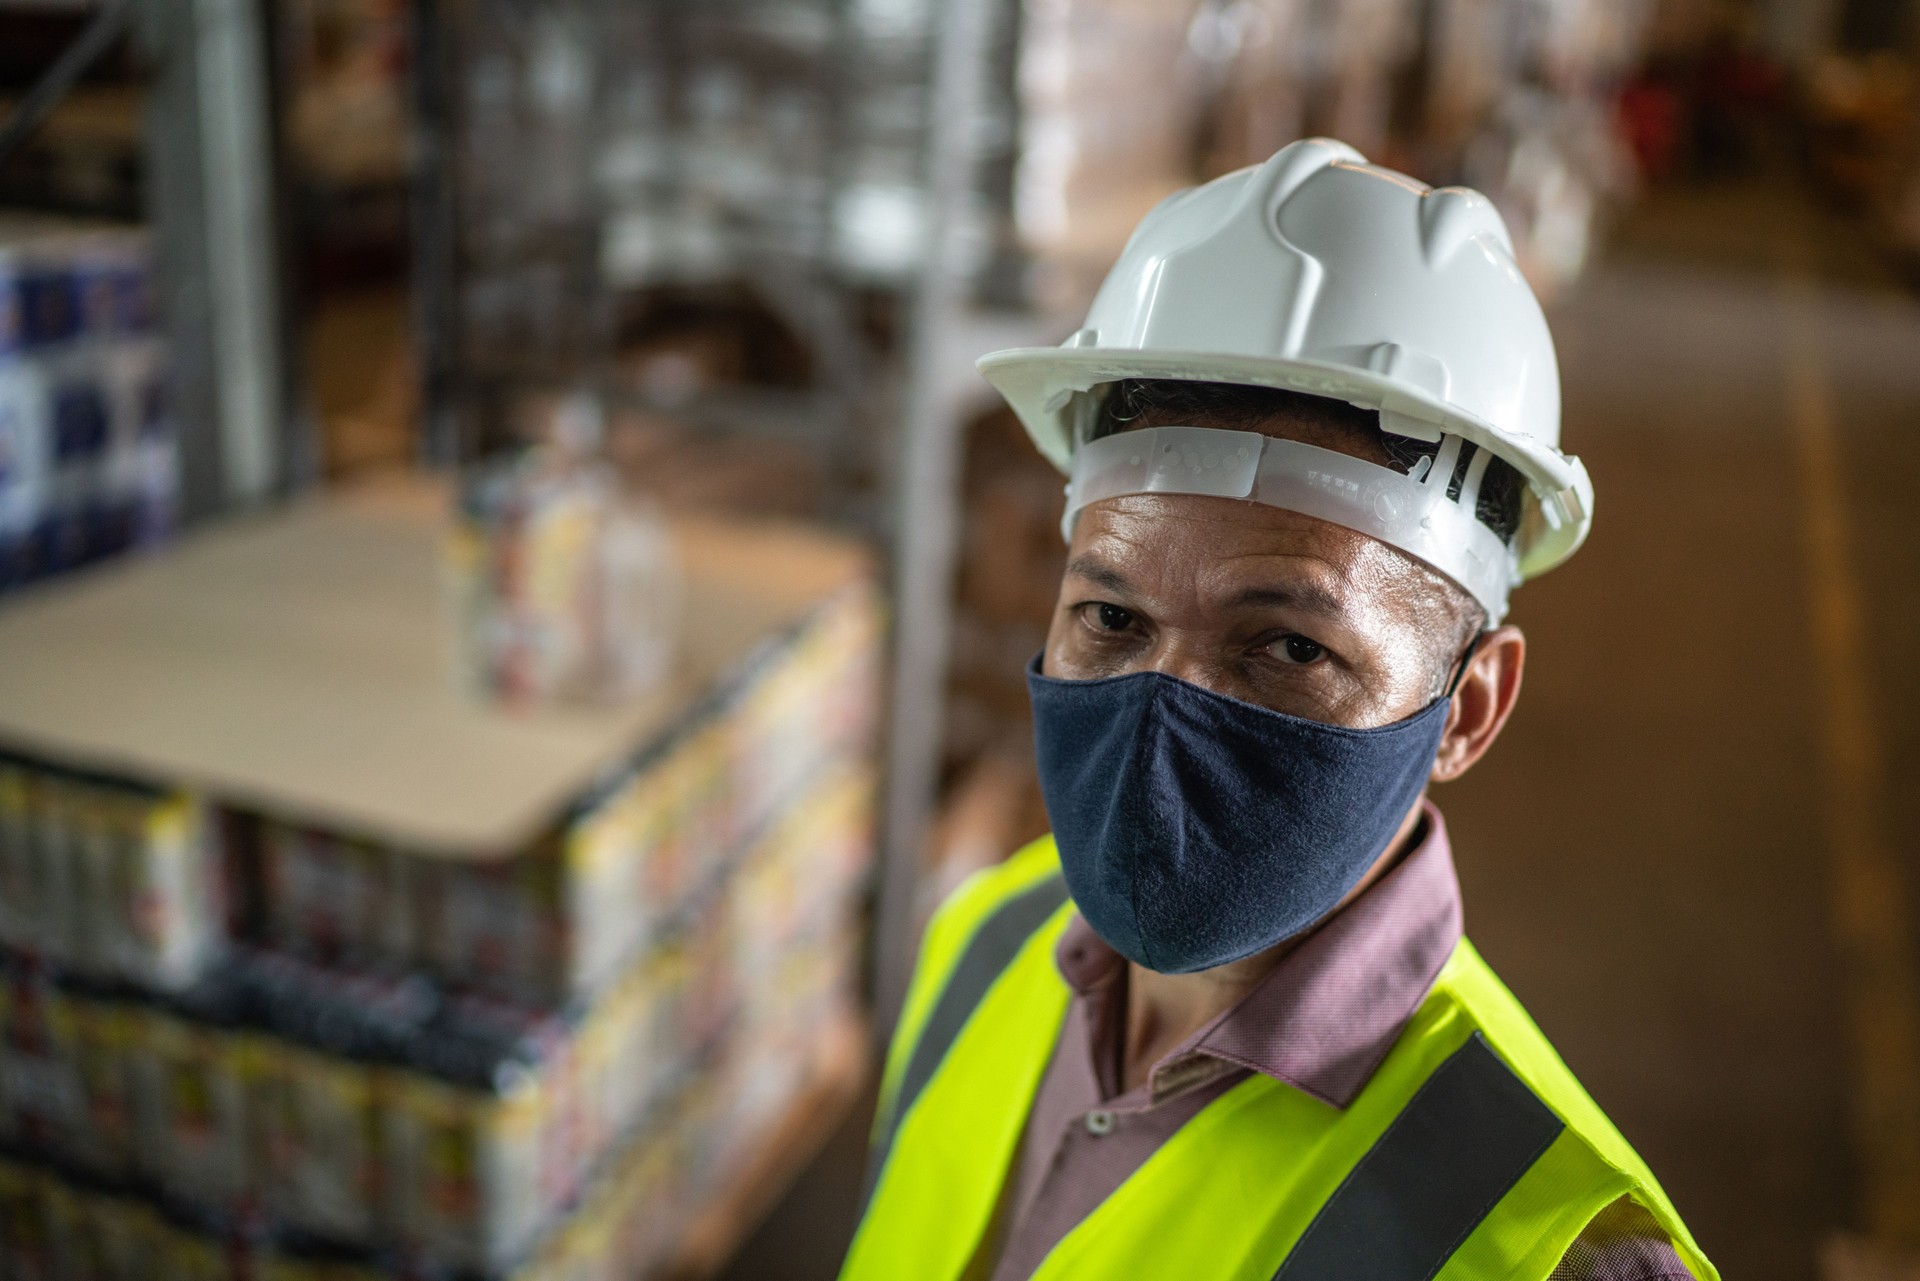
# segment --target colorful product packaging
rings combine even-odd
[[[530,1074],[495,1091],[444,1082],[412,1071],[393,1075],[381,1131],[388,1199],[401,1240],[455,1266],[482,1269],[507,1265],[532,1245],[549,1210],[540,1196],[540,1148],[538,1121],[543,1101],[537,1081]]]
[[[69,998],[45,978],[44,972],[21,968],[10,974],[0,971],[6,984],[5,1027],[0,1029],[0,1070],[5,1076],[5,1099],[10,1115],[8,1129],[15,1140],[26,1147],[57,1152],[85,1122],[85,1101],[71,1041],[74,1023],[67,1011]]]
[[[224,938],[220,876],[203,804],[193,795],[161,791],[8,761],[0,772],[0,943],[91,979],[121,979],[149,989],[175,992],[196,982],[219,952]]]
[[[109,827],[116,835],[117,854],[114,905],[120,922],[114,932],[120,976],[139,987],[168,992],[183,990],[202,978],[221,954],[225,941],[225,898],[213,828],[207,806],[198,796],[182,792],[169,793],[124,786],[100,789]]]
[[[256,1037],[238,1035],[225,1023],[184,1017],[160,1008],[142,1010],[132,1077],[139,1159],[146,1176],[185,1200],[216,1208],[234,1207],[258,1194],[255,1146],[248,1116],[263,1054]]]
[[[566,948],[561,859],[556,848],[544,845],[534,851],[498,861],[461,863],[429,869],[433,896],[423,911],[423,932],[434,971],[464,986],[531,1004],[551,1005],[566,997],[563,964]]]
[[[128,1010],[121,1002],[74,995],[62,1001],[54,1016],[65,1025],[61,1038],[68,1048],[73,1078],[80,1092],[80,1107],[62,1141],[62,1151],[70,1160],[105,1178],[124,1178],[135,1173],[135,1126]]]
[[[367,1244],[379,1239],[384,1225],[380,1181],[378,1069],[369,1063],[308,1050],[274,1038],[262,1038],[254,1114],[266,1176],[267,1207],[287,1223],[330,1240]]]
[[[28,780],[28,809],[31,911],[33,918],[29,950],[56,961],[67,961],[75,954],[79,926],[75,879],[76,864],[73,813],[76,808],[77,787],[70,779],[49,771],[36,771]]]
[[[24,951],[32,948],[37,928],[34,917],[36,867],[33,851],[34,832],[30,820],[30,770],[22,764],[0,757],[0,945]]]
[[[580,439],[537,448],[477,473],[462,491],[461,521],[447,547],[448,576],[462,638],[461,660],[468,688],[514,707],[557,701],[592,702],[638,694],[667,675],[678,621],[679,572],[669,532],[657,513],[618,497],[609,472],[586,459]],[[597,409],[584,397],[571,397],[551,412],[561,436],[597,435]]]
[[[347,964],[388,970],[407,969],[414,961],[417,889],[409,857],[372,842],[348,838],[310,828],[270,820],[262,823],[261,846],[268,934],[272,943],[295,954],[331,964]]]

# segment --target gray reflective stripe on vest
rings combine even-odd
[[[1008,967],[1023,945],[1068,899],[1064,880],[1056,874],[1019,893],[994,909],[976,929],[948,977],[944,987],[913,1048],[884,1128],[876,1134],[869,1160],[863,1204],[870,1201],[901,1124],[994,980]]]
[[[1275,1281],[1428,1281],[1563,1130],[1565,1124],[1507,1067],[1478,1032],[1438,1067],[1324,1205],[1275,1274]]]

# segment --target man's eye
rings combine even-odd
[[[1310,665],[1322,658],[1325,653],[1324,647],[1309,638],[1296,634],[1290,634],[1272,643],[1268,648],[1284,662],[1297,665]]]
[[[1134,623],[1134,616],[1130,611],[1109,603],[1098,603],[1094,609],[1095,619],[1100,630],[1119,632],[1127,629]]]

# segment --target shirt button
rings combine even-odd
[[[1103,1109],[1096,1109],[1086,1114],[1084,1124],[1088,1133],[1096,1137],[1110,1134],[1115,1128],[1116,1120],[1113,1112]]]

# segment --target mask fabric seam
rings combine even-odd
[[[1140,897],[1141,869],[1137,858],[1128,881],[1130,913],[1141,953],[1148,958],[1148,968],[1157,970],[1157,957],[1153,956],[1141,917]],[[1163,682],[1156,681],[1151,684],[1150,698],[1141,720],[1151,735],[1157,738],[1163,733],[1159,712],[1165,688]],[[1150,760],[1155,759],[1160,745],[1157,741],[1149,745],[1143,742],[1142,747],[1151,747]]]

